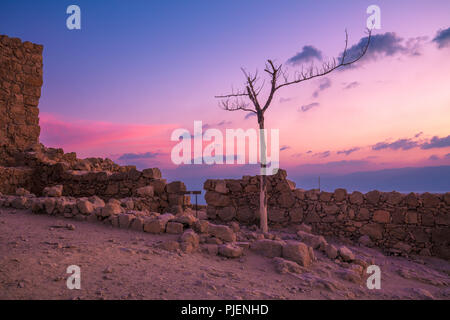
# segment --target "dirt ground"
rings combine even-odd
[[[44,215],[34,215],[27,211],[0,209],[0,299],[233,299],[450,299],[450,262],[432,257],[411,258],[384,256],[380,250],[347,245],[358,258],[372,262],[381,268],[381,289],[368,289],[364,278],[359,281],[342,276],[345,267],[329,259],[320,252],[315,252],[317,259],[308,271],[300,274],[288,273],[281,274],[276,271],[274,261],[246,250],[243,258],[231,259],[199,252],[191,254],[165,251],[157,247],[158,243],[171,239],[176,240],[176,235],[153,235],[130,230],[117,229],[99,223],[81,222]],[[68,290],[66,282],[69,275],[66,270],[71,264],[81,267],[81,290]]]

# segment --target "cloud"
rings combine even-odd
[[[346,90],[354,88],[360,85],[361,84],[357,81],[354,81],[345,85],[344,89],[346,89]]]
[[[216,125],[219,126],[228,126],[232,125],[232,121],[226,121],[224,120],[220,122]]]
[[[256,114],[254,112],[250,112],[246,114],[244,118],[245,120],[249,119],[253,117],[256,117]]]
[[[419,146],[419,143],[416,141],[411,140],[413,139],[400,139],[391,143],[385,142],[380,142],[372,146],[372,150],[378,151],[379,150],[388,149],[397,150],[401,149],[402,150],[408,150]]]
[[[280,151],[283,151],[292,148],[290,146],[284,145],[285,146],[281,146]]]
[[[450,153],[447,153],[445,156],[446,159],[450,159]]]
[[[435,36],[432,41],[436,43],[437,43],[439,49],[442,49],[446,47],[450,47],[450,27],[445,29],[440,29]]]
[[[421,149],[425,149],[440,148],[450,147],[450,134],[449,136],[441,138],[434,136],[430,141],[425,143],[421,145]]]
[[[340,174],[348,172],[352,172],[366,169],[370,168],[371,162],[364,160],[344,160],[340,161],[332,161],[324,163],[312,163],[302,164],[294,167],[288,172],[292,178],[295,174],[299,173],[303,175],[306,174],[319,174],[330,173],[334,174],[338,173]]]
[[[62,118],[56,115],[43,112],[40,116],[41,134],[40,138],[41,142],[50,147],[62,147],[67,152],[75,151],[83,157],[97,156],[108,156],[113,153],[118,154],[123,154],[131,152],[142,152],[146,150],[165,150],[170,147],[167,142],[170,141],[170,135],[173,130],[180,126],[176,124],[156,124],[152,125],[130,124],[122,124],[100,121],[91,121],[66,118]]]
[[[331,87],[331,80],[327,78],[323,78],[325,79],[320,80],[318,89],[313,93],[313,97],[316,98],[319,96],[320,92],[321,92]]]
[[[292,100],[292,98],[285,98],[281,97],[279,100],[280,103],[283,103],[288,102]]]
[[[315,107],[319,106],[320,104],[316,102],[306,105],[301,106],[299,111],[304,112],[306,112]]]
[[[377,60],[385,57],[389,57],[400,54],[411,56],[416,56],[420,55],[420,51],[424,42],[428,38],[424,37],[409,38],[406,42],[394,32],[387,32],[383,34],[372,35],[368,50],[365,56],[360,60],[362,61]],[[347,49],[347,54],[345,60],[347,62],[354,60],[359,56],[366,45],[369,37],[363,37],[358,43]],[[342,52],[338,58],[342,60]]]
[[[441,148],[450,147],[450,136],[439,138],[441,137],[435,136],[428,141],[422,142],[425,140],[417,141],[410,138],[399,139],[393,142],[380,142],[372,146],[372,150],[381,150],[385,149],[400,150],[409,150],[414,148],[419,147],[424,150],[437,148]],[[420,132],[413,137],[418,138],[424,133]]]
[[[326,152],[322,152],[314,154],[313,156],[317,156],[321,158],[326,158],[330,156],[331,152],[329,151],[324,151]]]
[[[355,147],[350,149],[338,151],[337,150],[337,154],[345,154],[347,156],[354,152],[359,151],[360,149],[359,147]]]
[[[206,130],[206,129],[219,127],[228,126],[232,125],[232,121],[228,121],[224,120],[214,124],[210,124],[206,123],[202,125],[202,129]]]
[[[316,59],[320,61],[322,60],[322,55],[321,51],[312,46],[308,45],[307,45],[303,47],[301,52],[299,52],[295,55],[286,61],[290,64],[295,65],[311,62],[315,59]]]
[[[148,152],[144,153],[126,153],[121,155],[118,159],[119,160],[129,160],[144,159],[148,159],[157,157],[159,154],[160,153],[152,152]]]
[[[435,155],[431,155],[429,158],[429,160],[435,161],[440,159],[439,156]]]

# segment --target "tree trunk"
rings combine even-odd
[[[264,119],[263,115],[258,115],[258,120],[260,132],[260,163],[261,167],[260,178],[260,228],[262,232],[267,233],[268,231],[267,203],[267,195],[266,174],[266,157],[267,153],[266,150],[267,146],[266,145],[266,141],[263,129],[264,129]]]

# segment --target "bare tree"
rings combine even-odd
[[[261,169],[260,180],[260,227],[263,232],[268,232],[267,213],[266,155],[266,143],[263,131],[265,127],[264,122],[264,115],[271,104],[275,95],[281,88],[324,76],[339,68],[353,64],[362,58],[367,53],[371,38],[371,30],[368,29],[367,43],[355,57],[346,62],[348,43],[348,34],[346,30],[345,46],[341,57],[323,63],[320,68],[310,66],[306,70],[302,67],[301,71],[296,71],[291,79],[286,69],[282,64],[278,65],[271,60],[267,60],[264,71],[267,73],[270,80],[270,87],[265,102],[261,104],[259,96],[264,87],[264,81],[259,86],[258,70],[254,74],[248,73],[243,67],[241,69],[245,77],[245,89],[236,91],[233,88],[230,94],[215,96],[221,100],[220,105],[225,111],[242,111],[254,113],[256,115],[260,131],[260,165]]]

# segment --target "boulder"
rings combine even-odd
[[[221,208],[217,210],[217,214],[222,221],[231,221],[236,215],[236,208],[234,207],[229,206],[227,207]]]
[[[271,240],[265,239],[261,239],[251,243],[250,248],[251,250],[256,252],[266,257],[271,257],[269,258],[277,257],[281,257],[282,253],[282,249],[284,242],[280,241]]]
[[[224,180],[218,180],[215,185],[214,191],[218,193],[227,194],[229,191]]]
[[[136,217],[132,222],[130,228],[137,231],[143,231],[144,223],[144,219],[139,217]]]
[[[275,257],[273,260],[275,265],[275,268],[277,272],[282,274],[289,273],[295,273],[299,274],[304,273],[305,269],[295,262],[287,260],[284,259],[279,257]]]
[[[276,207],[269,207],[268,210],[268,220],[273,222],[280,223],[287,222],[289,219],[289,217],[283,209]]]
[[[364,246],[371,247],[373,246],[373,243],[368,235],[364,235],[362,236],[358,239],[358,241],[359,243]]]
[[[136,194],[140,197],[146,198],[147,197],[153,197],[154,195],[154,190],[153,186],[147,185],[149,186],[146,186],[136,189]]]
[[[288,213],[289,213],[290,221],[294,223],[297,223],[303,220],[303,208],[301,207],[293,207],[295,208],[291,208]]]
[[[189,214],[183,214],[183,215],[175,217],[173,221],[176,222],[180,223],[187,227],[189,227],[193,225],[197,220],[198,219],[194,216]]]
[[[387,197],[386,200],[387,203],[393,205],[397,205],[402,201],[404,197],[401,193],[393,191],[386,194]]]
[[[335,246],[331,244],[327,244],[325,247],[324,251],[328,258],[329,258],[333,260],[337,258],[338,254],[338,250]]]
[[[356,259],[352,251],[346,247],[344,246],[343,246],[339,248],[339,254],[343,261],[350,262]]]
[[[418,222],[418,213],[415,211],[407,211],[405,217],[405,222],[408,224],[417,224]],[[445,214],[448,216],[449,216],[449,214]]]
[[[122,211],[121,205],[114,202],[109,202],[105,207],[101,209],[101,213],[100,215],[104,217],[108,217],[112,215],[117,215],[121,213]]]
[[[63,187],[62,185],[55,185],[57,186],[48,187],[44,188],[43,192],[44,196],[53,197],[62,197]]]
[[[369,192],[367,192],[365,196],[367,201],[371,204],[374,205],[378,204],[379,200],[380,200],[381,194],[379,191],[375,190]]]
[[[229,258],[237,258],[243,255],[243,248],[239,246],[231,244],[227,243],[229,244],[223,244],[218,246],[218,254]]]
[[[236,235],[230,227],[222,225],[217,225],[209,223],[208,230],[210,234],[217,238],[226,242],[235,242],[236,240]]]
[[[373,216],[373,220],[374,222],[383,223],[389,223],[390,221],[390,214],[388,211],[382,210],[378,210],[374,212]]]
[[[243,222],[252,222],[255,218],[255,212],[250,207],[246,206],[242,207],[239,207],[237,211],[237,220]]]
[[[207,204],[211,206],[220,207],[224,207],[229,205],[230,203],[230,198],[226,195],[212,191],[207,191],[205,195],[205,199]]]
[[[301,241],[310,246],[314,249],[320,249],[318,248],[324,249],[327,244],[327,242],[323,236],[316,235],[302,231],[298,231],[297,234],[298,237]]]
[[[280,194],[277,200],[277,201],[281,207],[286,208],[291,208],[295,203],[295,197],[292,191],[288,190],[290,191],[286,191]]]
[[[299,231],[301,231],[309,233],[313,232],[312,231],[312,227],[309,225],[303,223],[295,228]]]
[[[118,219],[119,223],[119,227],[122,228],[127,229],[130,227],[133,220],[135,216],[130,214],[119,214]]]
[[[95,209],[99,208],[103,208],[105,206],[105,202],[100,198],[97,196],[93,196],[88,199],[93,205]]]
[[[45,212],[48,214],[52,214],[54,212],[56,205],[56,200],[52,198],[45,198],[43,204],[44,204]]]
[[[313,249],[305,244],[297,241],[289,241],[283,245],[282,250],[282,257],[289,260],[296,262],[301,266],[305,267],[309,267],[313,263],[314,257]]]
[[[19,196],[14,198],[11,203],[11,206],[16,209],[25,209],[27,208],[28,200],[27,198],[23,196]]]
[[[345,189],[339,188],[334,191],[334,199],[338,202],[340,202],[346,200],[347,196],[347,190]]]
[[[193,229],[198,233],[207,233],[209,228],[209,222],[205,220],[197,220],[192,226]]]
[[[90,201],[86,200],[78,200],[77,203],[77,207],[79,212],[84,215],[89,215],[93,213],[95,209],[93,204]]]
[[[182,234],[180,238],[181,246],[182,251],[189,253],[193,252],[197,250],[199,246],[199,238],[198,234],[193,231],[192,229],[188,229]]]
[[[147,178],[156,179],[161,179],[162,176],[161,173],[160,169],[156,168],[147,168],[149,169],[144,169],[142,172],[143,177]]]
[[[169,221],[167,224],[166,228],[166,232],[170,234],[182,234],[183,232],[183,224],[178,222]]]
[[[23,188],[17,188],[15,194],[18,196],[26,196],[30,195],[30,192],[27,190]]]
[[[333,194],[329,192],[322,191],[319,196],[319,199],[322,201],[329,202],[331,199]]]
[[[354,191],[351,195],[350,193],[349,199],[350,203],[355,204],[362,204],[364,201],[364,197],[362,193],[357,191]]]
[[[427,192],[421,195],[423,206],[426,208],[438,207],[440,201],[437,195],[433,194]]]
[[[383,238],[383,226],[377,223],[370,223],[365,225],[360,228],[360,233],[363,235],[368,235],[371,239],[380,240]]]
[[[166,190],[169,193],[179,194],[182,193],[186,191],[186,187],[184,183],[180,181],[175,181],[168,184],[167,183]]]
[[[157,234],[165,232],[167,223],[175,217],[171,214],[168,213],[161,215],[156,218],[151,218],[144,222],[144,231],[150,233]]]
[[[213,255],[217,255],[218,253],[218,245],[216,244],[202,244],[201,246],[201,250],[206,253]]]

